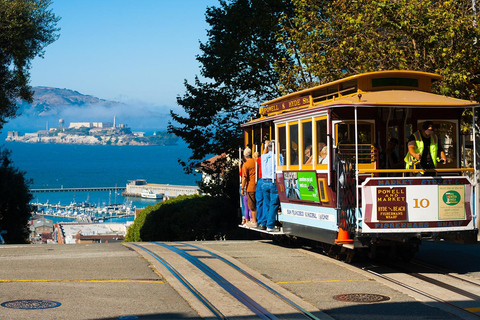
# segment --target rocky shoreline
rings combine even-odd
[[[125,126],[120,128],[116,127],[102,128],[88,128],[82,127],[78,128],[42,130],[34,133],[26,133],[22,135],[17,131],[9,131],[5,141],[13,142],[32,143],[59,144],[99,145],[114,145],[123,146],[127,145],[136,146],[144,146],[157,145],[161,146],[170,145],[176,145],[178,137],[167,132],[155,132],[153,135],[147,136],[142,132],[133,132]]]
[[[4,140],[6,141],[28,143],[43,143],[66,144],[95,145],[117,145],[121,146],[128,145],[136,146],[159,145],[168,145],[166,144],[156,143],[152,143],[145,141],[139,141],[129,135],[109,136],[99,136],[97,137],[93,136],[71,135],[65,135],[63,136],[32,137],[28,136],[9,136]]]

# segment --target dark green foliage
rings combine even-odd
[[[2,236],[6,243],[27,243],[29,234],[28,223],[32,210],[30,202],[33,198],[29,190],[29,185],[32,183],[24,178],[25,173],[20,171],[14,167],[10,159],[11,151],[4,149],[0,149],[0,230],[5,230],[8,232]]]
[[[33,98],[33,92],[30,86],[28,85],[30,76],[29,72],[31,61],[37,56],[42,56],[45,47],[57,40],[58,35],[54,33],[60,30],[55,26],[59,20],[49,9],[50,1],[44,0],[0,0],[0,130],[8,117],[9,118],[15,117],[17,109],[16,99],[20,98],[28,102],[32,102]]]
[[[216,240],[225,239],[227,234],[234,233],[238,222],[237,209],[221,198],[208,196],[192,195],[194,196],[182,196],[148,207],[140,213],[135,220],[134,224],[129,228],[125,241],[184,241],[207,240]]]
[[[173,134],[169,133],[165,131],[157,131],[154,135],[150,136],[146,136],[139,139],[144,139],[145,142],[151,145],[174,145],[178,142],[178,137]]]
[[[179,159],[187,172],[192,172],[207,156],[223,154],[234,155],[241,142],[242,131],[239,125],[258,113],[259,103],[278,95],[279,74],[274,71],[275,61],[287,59],[285,49],[276,39],[276,33],[280,28],[279,19],[288,11],[293,11],[290,0],[233,0],[228,2],[220,0],[220,6],[207,8],[206,20],[212,28],[207,31],[208,41],[200,46],[203,53],[196,58],[202,64],[201,75],[208,80],[202,83],[197,76],[193,85],[185,82],[186,92],[183,97],[177,97],[177,103],[185,110],[186,116],[170,112],[174,121],[170,124],[168,130],[184,140],[192,151],[190,159]]]
[[[129,227],[125,238],[125,241],[130,242],[137,242],[142,241],[142,237],[140,231],[143,226],[145,222],[146,217],[152,212],[156,211],[161,205],[165,204],[165,202],[162,202],[158,203],[153,206],[148,206],[138,214],[137,215],[135,219],[133,224]]]
[[[286,17],[283,21],[283,37],[279,39],[287,45],[291,55],[298,56],[298,60],[292,60],[282,65],[282,82],[286,89],[295,90],[365,72],[384,70],[411,70],[437,73],[443,76],[445,80],[435,84],[434,90],[439,93],[469,100],[472,94],[476,100],[480,100],[480,58],[479,54],[480,26],[477,22],[478,18],[472,7],[477,1],[466,0],[448,1],[408,0],[371,0],[361,1],[339,0],[291,0],[295,6],[295,15],[293,19]]]
[[[61,132],[65,133],[66,134],[77,135],[88,136],[90,133],[91,128],[82,126],[82,127],[77,128],[73,128],[57,129],[55,131],[57,134]],[[106,129],[105,132],[107,131]]]

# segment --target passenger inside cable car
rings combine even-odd
[[[313,158],[312,147],[311,145],[310,145],[306,147],[305,152],[305,157],[304,155],[305,163],[303,164],[307,165],[311,165],[312,163]]]

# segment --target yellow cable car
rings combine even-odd
[[[263,103],[259,111],[260,117],[242,125],[244,132],[244,145],[261,151],[265,140],[273,139],[276,160],[275,179],[281,207],[276,218],[281,231],[274,234],[313,240],[324,244],[331,250],[371,248],[373,253],[378,248],[396,246],[404,251],[406,258],[415,252],[422,239],[441,239],[465,243],[477,243],[476,215],[474,209],[475,184],[471,179],[476,168],[474,136],[462,136],[459,130],[463,110],[478,108],[479,103],[435,94],[431,92],[433,82],[441,80],[441,76],[425,72],[392,70],[360,74],[300,91]],[[431,120],[433,134],[439,147],[445,162],[436,161],[433,167],[421,167],[416,164],[406,166],[404,159],[412,142],[412,136]],[[467,153],[474,158],[467,162]],[[423,154],[429,154],[426,147]]]

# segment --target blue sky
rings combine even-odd
[[[219,6],[218,0],[54,0],[50,7],[55,14],[61,18],[58,24],[60,28],[60,38],[54,43],[46,47],[44,58],[36,58],[32,63],[31,86],[46,86],[71,89],[103,99],[125,102],[131,105],[137,105],[159,112],[164,112],[177,108],[176,97],[185,93],[184,78],[193,83],[194,76],[199,74],[199,64],[194,57],[200,53],[199,43],[207,40],[206,31],[209,27],[205,20],[206,7]]]

